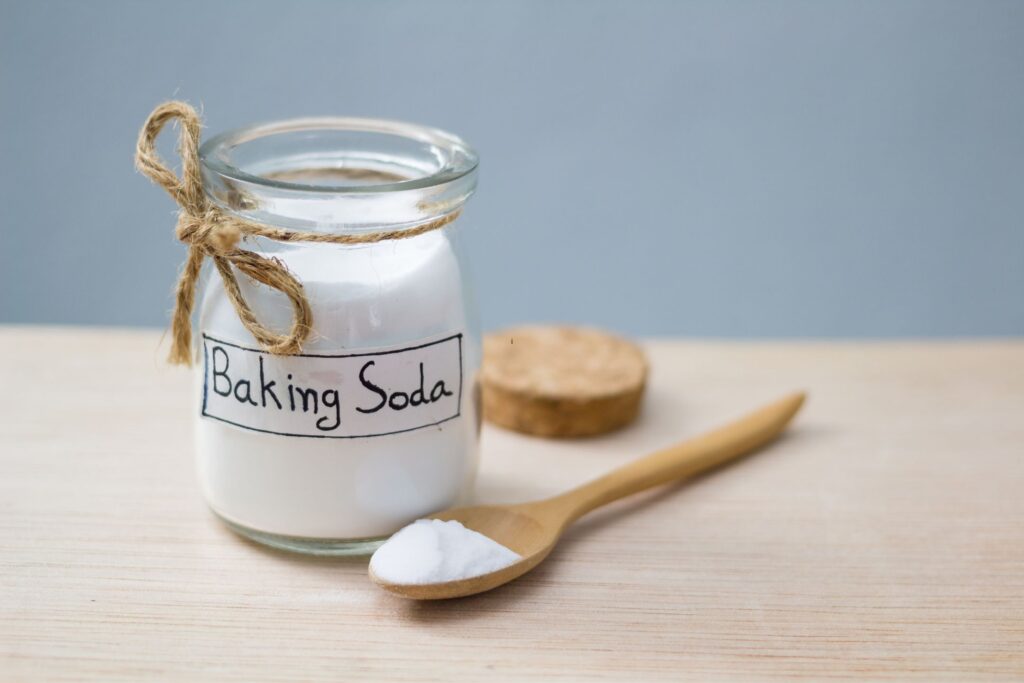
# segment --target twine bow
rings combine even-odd
[[[190,248],[177,284],[172,325],[172,345],[168,360],[175,364],[192,365],[192,337],[191,322],[197,283],[204,260],[209,257],[222,278],[224,287],[241,321],[263,349],[274,354],[297,354],[311,332],[313,321],[312,310],[302,285],[279,260],[262,256],[236,246],[244,236],[258,236],[281,242],[309,242],[353,245],[414,237],[443,227],[458,218],[458,210],[409,229],[350,234],[293,231],[245,220],[229,214],[210,202],[203,188],[199,154],[201,122],[195,109],[183,102],[171,101],[158,106],[148,117],[139,135],[135,161],[137,169],[166,190],[180,206],[176,231],[176,237]],[[235,270],[256,281],[279,291],[289,299],[293,313],[291,328],[283,335],[261,324],[242,295]],[[182,164],[181,178],[165,165],[155,148],[155,141],[165,125],[175,119],[179,122],[180,133],[178,150]]]

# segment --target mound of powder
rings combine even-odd
[[[401,529],[374,553],[370,561],[370,568],[376,577],[388,583],[404,585],[415,585],[448,582],[483,575],[506,567],[520,560],[520,555],[482,534],[467,528],[457,521],[444,521],[432,519],[421,519]]]

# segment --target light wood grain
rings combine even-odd
[[[1024,342],[852,344],[649,343],[651,386],[641,418],[627,430],[597,439],[558,443],[486,428],[479,498],[502,503],[552,495],[673,441],[701,431],[800,385],[812,395],[793,430],[765,452],[681,487],[616,503],[578,522],[541,567],[513,584],[475,598],[420,604],[390,596],[368,583],[365,560],[311,559],[270,551],[237,538],[206,511],[192,473],[192,381],[188,372],[163,366],[158,334],[149,332],[7,328],[0,338],[0,680],[145,680],[324,681],[370,679],[459,681],[542,680],[1024,679]]]

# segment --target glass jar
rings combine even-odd
[[[239,319],[216,273],[206,281],[199,318],[199,404],[196,436],[199,477],[209,505],[231,528],[261,543],[317,555],[369,553],[388,535],[418,517],[458,504],[471,488],[477,467],[480,411],[476,379],[481,359],[479,328],[457,235],[459,221],[417,236],[360,245],[277,242],[255,237],[241,246],[280,261],[302,283],[313,312],[313,330],[299,355],[277,356],[263,352]],[[295,230],[355,233],[412,228],[461,210],[476,186],[477,155],[461,139],[441,131],[405,123],[353,118],[319,118],[286,121],[237,130],[209,139],[200,150],[205,190],[214,204],[244,219]],[[239,275],[242,293],[263,325],[287,331],[293,311],[284,295]]]

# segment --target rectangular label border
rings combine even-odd
[[[268,356],[274,355],[262,349],[254,348],[222,340],[202,331],[203,349],[203,393],[201,411],[201,417],[211,419],[250,431],[287,437],[329,439],[348,439],[369,438],[406,433],[443,424],[461,416],[462,393],[464,377],[463,348],[462,343],[463,333],[456,333],[440,339],[417,345],[384,351],[341,354],[311,354],[307,353],[289,354],[288,356],[318,358],[344,358],[386,355],[416,350],[440,344],[457,339],[459,364],[459,392],[456,413],[445,419],[406,429],[378,433],[353,435],[301,434],[275,431],[249,426],[207,413],[208,379],[208,340],[242,350],[259,353]]]

